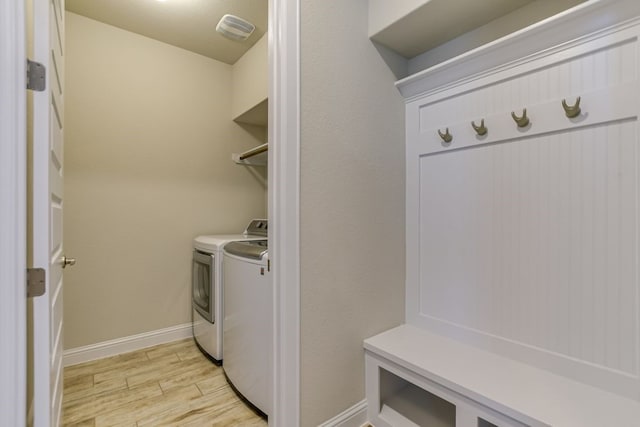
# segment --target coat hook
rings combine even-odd
[[[565,99],[563,99],[562,104],[564,110],[567,117],[570,118],[574,118],[580,115],[581,114],[581,110],[580,105],[581,97],[577,97],[576,102],[572,107],[567,104]]]
[[[526,108],[524,109],[521,117],[516,116],[516,115],[513,111],[511,114],[512,117],[517,124],[518,127],[522,128],[528,126],[530,122],[528,117],[527,116],[527,112]]]
[[[451,142],[453,138],[451,134],[449,132],[449,128],[446,128],[446,130],[444,134],[438,129],[438,133],[440,137],[445,143],[449,143]]]
[[[483,118],[481,121],[480,127],[475,124],[475,121],[472,121],[471,124],[478,136],[482,136],[486,134],[487,134],[488,130],[485,126],[485,122]]]

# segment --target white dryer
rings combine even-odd
[[[223,263],[224,285],[224,303],[225,307],[223,327],[223,338],[225,349],[225,359],[223,367],[226,375],[236,391],[263,413],[268,415],[270,411],[269,377],[271,370],[272,336],[272,301],[273,295],[268,256],[268,247],[267,240],[230,242],[225,246]]]
[[[265,239],[268,233],[268,223],[266,219],[253,219],[242,234],[216,235],[206,235],[195,237],[194,242],[192,280],[192,327],[194,338],[200,350],[216,364],[221,364],[223,357],[223,345],[222,341],[223,323],[223,282],[222,265],[223,249],[226,244],[232,241],[248,241]]]

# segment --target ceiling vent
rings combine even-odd
[[[242,41],[246,40],[253,32],[255,30],[255,26],[249,22],[237,16],[226,14],[220,20],[216,27],[216,31],[228,38],[233,40]]]

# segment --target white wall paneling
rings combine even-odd
[[[640,308],[638,279],[638,226],[640,193],[638,143],[638,41],[640,21],[633,21],[428,92],[407,103],[407,322],[635,399],[640,401]],[[570,105],[580,95],[582,114],[574,119],[566,118],[560,102],[565,98]],[[532,123],[526,128],[518,128],[511,117],[512,110],[519,115],[525,107]],[[478,137],[470,125],[483,119],[489,130],[487,135]],[[445,145],[436,132],[448,128],[454,141]]]

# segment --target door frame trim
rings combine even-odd
[[[25,9],[23,0],[11,0],[0,3],[0,92],[7,95],[0,99],[0,194],[7,195],[0,205],[0,254],[0,312],[2,316],[0,335],[0,392],[0,410],[2,425],[25,425],[26,421],[26,259],[26,71],[26,48]]]
[[[272,265],[273,291],[273,319],[272,402],[269,419],[270,426],[300,426],[300,266],[299,241],[300,219],[299,215],[300,197],[300,0],[269,0],[269,33],[268,37],[269,63],[269,224],[269,253]]]

